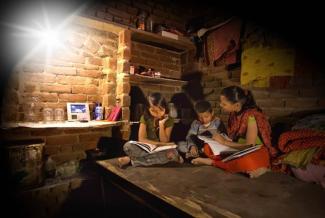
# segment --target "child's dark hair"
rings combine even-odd
[[[144,118],[147,119],[152,118],[152,116],[149,111],[149,108],[151,105],[160,107],[165,109],[165,113],[168,114],[169,112],[168,106],[166,101],[164,97],[158,92],[153,93],[149,94],[148,99],[149,106],[148,104],[144,112]]]
[[[208,101],[202,100],[203,101],[198,101],[195,105],[194,110],[195,108],[196,113],[201,113],[208,112],[212,113],[212,107],[210,103]]]
[[[221,95],[225,96],[229,102],[230,101],[231,103],[235,103],[239,102],[242,106],[241,112],[247,109],[254,108],[258,109],[260,112],[261,110],[256,104],[255,100],[251,91],[249,90],[245,90],[242,88],[238,86],[230,86],[225,88],[221,91]]]

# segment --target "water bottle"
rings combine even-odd
[[[170,103],[168,104],[169,110],[169,116],[173,118],[177,118],[178,114],[177,115],[177,110],[174,105],[174,103]]]
[[[102,103],[97,103],[95,109],[95,120],[103,120],[103,108],[101,104]]]

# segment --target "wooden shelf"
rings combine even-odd
[[[121,125],[122,121],[115,121],[117,122],[109,121],[99,121],[79,122],[70,122],[66,121],[62,122],[56,122],[52,121],[54,122],[26,122],[8,123],[4,124],[1,128],[3,129],[7,129],[23,127],[28,128],[102,128]]]
[[[181,36],[180,35],[178,40],[158,35],[158,34],[153,33],[140,30],[132,28],[130,28],[131,32],[131,40],[159,47],[177,52],[184,52],[188,50],[195,50],[195,45],[188,39],[185,37]]]
[[[155,77],[145,76],[137,74],[133,74],[135,75],[130,75],[130,82],[144,83],[157,84],[175,86],[182,86],[188,83],[187,82],[187,81],[180,80],[174,79],[164,78],[160,77],[160,78]]]

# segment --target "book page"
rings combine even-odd
[[[172,142],[168,143],[159,143],[160,146],[155,146],[157,145],[142,142],[136,141],[129,141],[129,142],[138,146],[149,153],[152,153],[161,151],[169,149],[176,148],[177,146],[176,144]]]
[[[211,138],[203,136],[198,136],[198,138],[202,140],[209,145],[214,155],[218,155],[221,153],[219,152],[226,151],[238,151],[237,149],[231,148],[225,145],[219,143]]]
[[[227,157],[222,160],[224,162],[232,160],[240,157],[253,152],[261,148],[263,146],[261,145],[256,145],[254,146],[253,146],[243,150],[241,150]]]
[[[157,146],[152,144],[142,142],[136,141],[129,141],[129,142],[138,146],[143,149],[149,153],[150,153],[157,148]]]
[[[175,148],[178,146],[176,144],[172,143],[167,143],[164,145],[156,147],[158,148],[153,149],[152,153],[153,152],[156,152],[169,149]]]

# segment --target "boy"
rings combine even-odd
[[[186,141],[179,142],[178,147],[179,151],[185,154],[186,159],[191,159],[199,156],[202,151],[203,145],[204,145],[203,141],[198,138],[199,135],[204,136],[212,137],[213,134],[218,133],[227,133],[224,125],[220,119],[214,115],[214,112],[211,105],[208,101],[203,100],[196,103],[194,108],[197,114],[198,120],[194,120],[192,123],[188,133],[186,137]]]

